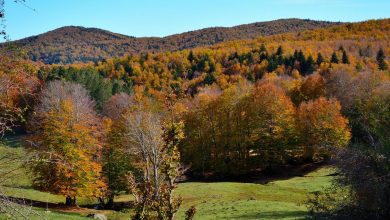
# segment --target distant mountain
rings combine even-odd
[[[122,56],[126,54],[146,52],[174,51],[201,46],[213,45],[217,43],[232,40],[257,38],[257,37],[284,33],[289,32],[298,32],[304,30],[326,27],[339,24],[334,22],[318,21],[304,19],[282,19],[268,22],[260,22],[232,27],[217,27],[209,28],[177,34],[161,38],[155,37],[149,37],[137,38],[119,34],[95,28],[88,28],[73,26],[64,27],[42,34],[15,41],[10,43],[15,43],[28,52],[30,58],[35,61],[41,61],[47,64],[52,64],[56,63],[65,64],[79,62],[98,61],[106,58]]]

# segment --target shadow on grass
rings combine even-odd
[[[17,185],[17,186],[9,184],[3,184],[2,187],[5,187],[13,189],[23,189],[27,190],[34,189],[32,186],[28,185]]]
[[[109,208],[100,207],[98,203],[99,202],[88,204],[72,206],[68,206],[63,203],[46,202],[35,200],[23,198],[18,197],[8,196],[8,199],[13,202],[24,205],[40,208],[54,209],[54,210],[58,211],[58,210],[66,212],[69,211],[79,211],[88,212],[92,212],[95,210],[113,210],[117,211],[121,210],[125,208],[132,208],[133,204],[130,202],[114,202],[113,207]]]
[[[233,216],[234,219],[283,219],[287,218],[298,219],[305,219],[306,215],[307,217],[307,212],[303,211],[276,211],[272,212],[265,212],[253,213],[238,215]]]
[[[267,184],[270,182],[282,180],[287,180],[296,177],[304,177],[309,173],[313,172],[323,167],[331,165],[333,163],[330,161],[319,161],[317,162],[309,163],[294,165],[282,165],[275,167],[271,170],[256,170],[246,173],[238,175],[232,175],[228,176],[220,174],[211,173],[207,176],[199,175],[201,174],[188,173],[185,180],[179,182],[229,182],[250,183]]]
[[[24,141],[24,139],[25,135],[7,135],[3,137],[4,138],[0,140],[0,143],[2,143],[7,146],[13,148],[18,148],[23,147]]]

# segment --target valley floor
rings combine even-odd
[[[207,183],[199,182],[191,182],[181,183],[175,193],[183,198],[183,203],[176,219],[184,219],[185,210],[195,204],[197,211],[194,219],[303,219],[307,213],[307,209],[304,202],[311,192],[323,190],[324,187],[330,186],[333,176],[331,175],[334,171],[330,166],[320,168],[303,176],[282,180],[272,181],[266,184],[248,183],[222,182]],[[41,215],[49,219],[91,219],[85,217],[91,213],[101,213],[107,215],[109,219],[129,219],[131,212],[122,211],[120,212],[108,210],[95,210],[87,207],[92,207],[97,201],[84,198],[77,200],[81,208],[66,208],[60,204],[64,202],[64,197],[37,191],[31,188],[30,179],[28,175],[21,169],[14,176],[0,186],[0,189],[8,195],[17,198],[23,198],[26,203],[35,207]],[[9,152],[20,155],[25,154],[24,150],[19,144],[17,139],[12,139],[4,146],[0,146],[0,155]],[[116,198],[116,202],[125,202],[131,200],[131,195],[123,195]],[[20,162],[16,162],[10,166],[18,166]],[[0,219],[6,217],[0,215]],[[48,207],[49,211],[45,211]]]

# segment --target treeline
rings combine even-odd
[[[39,71],[39,78],[45,82],[58,79],[77,82],[85,86],[91,91],[91,95],[95,100],[100,110],[109,97],[119,92],[130,93],[134,90],[142,90],[149,96],[160,96],[165,92],[173,89],[181,93],[193,96],[204,86],[216,84],[223,89],[244,79],[254,83],[259,80],[267,73],[273,72],[278,75],[293,76],[307,76],[324,66],[341,64],[354,67],[356,71],[373,70],[377,69],[388,70],[387,58],[383,49],[379,47],[375,57],[370,46],[360,48],[360,54],[356,57],[341,46],[336,49],[329,56],[323,55],[320,50],[316,55],[306,54],[301,50],[296,50],[291,54],[284,53],[284,49],[281,45],[272,53],[266,46],[262,44],[258,47],[246,52],[242,52],[223,50],[212,51],[208,50],[192,51],[186,51],[164,54],[143,54],[136,56],[129,56],[119,59],[111,59],[91,65],[83,66],[75,65],[67,67],[61,66],[44,66]]]

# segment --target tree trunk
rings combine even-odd
[[[114,197],[115,196],[111,195],[110,196],[108,199],[106,206],[106,208],[112,208],[114,204]]]
[[[114,195],[108,195],[106,198],[102,197],[99,198],[100,206],[105,208],[107,209],[111,209],[113,207],[114,203]]]
[[[304,153],[303,158],[305,162],[313,162],[313,158],[315,153],[315,148],[311,146],[306,146],[304,150]]]
[[[75,206],[76,204],[76,197],[73,197],[73,198],[69,196],[66,196],[66,200],[65,205],[68,206]]]

